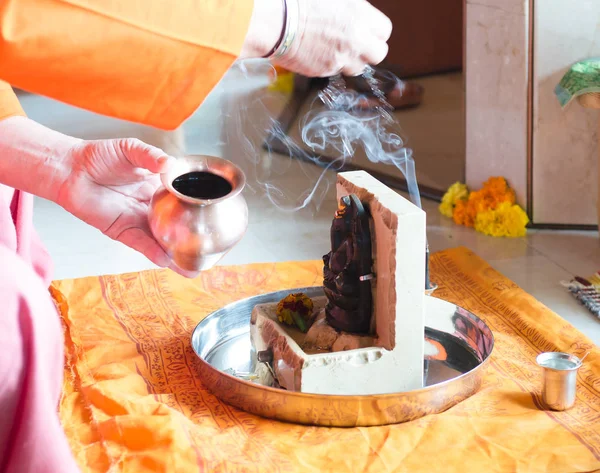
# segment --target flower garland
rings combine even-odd
[[[516,199],[515,193],[503,177],[492,177],[486,181],[481,189],[477,191],[470,191],[466,185],[458,182],[451,186],[443,197],[439,210],[442,215],[452,218],[456,224],[472,227],[477,231],[484,234],[497,237],[521,237],[526,235],[526,228],[529,222],[527,214],[515,203]]]

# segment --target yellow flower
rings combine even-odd
[[[454,206],[451,202],[446,201],[442,200],[442,201],[438,208],[441,214],[447,217],[451,218],[453,214]]]
[[[469,192],[467,186],[458,182],[452,185],[445,194],[439,207],[439,211],[446,216],[451,216],[456,224],[463,225],[469,227],[475,227],[476,231],[493,236],[519,237],[526,235],[526,227],[529,222],[527,215],[519,206],[515,205],[516,197],[514,190],[510,188],[505,178],[501,177],[491,177],[485,182],[480,190]]]
[[[294,89],[294,74],[289,72],[280,72],[275,80],[271,83],[269,85],[268,89],[272,91],[279,92],[285,94],[292,94]]]
[[[452,186],[451,185],[443,197],[439,209],[440,213],[447,217],[453,217],[453,212],[456,205],[459,201],[465,200],[469,197],[469,192],[467,186],[459,182],[455,182]]]
[[[477,213],[475,220],[475,230],[484,234],[497,237],[521,237],[526,235],[526,227],[529,222],[529,219],[525,212],[517,205],[512,204],[509,200],[497,205],[495,209],[486,210]]]
[[[302,293],[294,293],[288,295],[279,302],[276,309],[276,314],[280,323],[283,323],[291,326],[295,325],[303,332],[308,331],[308,322],[312,314],[314,307],[314,303],[309,297]]]
[[[453,218],[456,223],[471,227],[474,226],[477,215],[482,212],[493,210],[500,204],[504,202],[514,204],[516,199],[514,191],[508,185],[505,179],[501,177],[494,177],[487,180],[481,189],[470,193],[466,202],[460,205],[455,205],[453,213]]]

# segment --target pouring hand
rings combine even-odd
[[[386,58],[388,51],[388,43],[392,30],[392,24],[388,17],[374,7],[367,0],[286,0],[299,2],[298,31],[289,51],[280,59],[276,60],[277,64],[291,71],[310,77],[330,77],[340,73],[349,76],[358,75],[364,71],[366,65],[377,65]],[[281,36],[284,25],[284,12],[282,0],[255,0],[255,7],[241,57],[264,57],[274,48]]]

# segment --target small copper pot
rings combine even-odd
[[[229,161],[215,157],[195,155],[190,155],[178,159],[176,164],[166,173],[161,175],[162,187],[157,190],[152,199],[149,211],[149,223],[152,234],[178,267],[186,271],[194,272],[206,270],[212,267],[243,238],[248,226],[248,208],[242,193],[246,180],[244,173],[235,165]],[[195,173],[204,177],[206,183],[210,184],[210,179],[224,179],[230,186],[230,191],[224,194],[203,195],[202,181],[196,183],[198,192],[196,196],[182,193],[178,184],[183,176],[189,175]]]

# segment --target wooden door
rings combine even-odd
[[[372,4],[390,17],[394,25],[392,36],[390,42],[390,51],[384,65],[402,78],[445,72],[462,70],[463,61],[463,0],[370,0]]]

